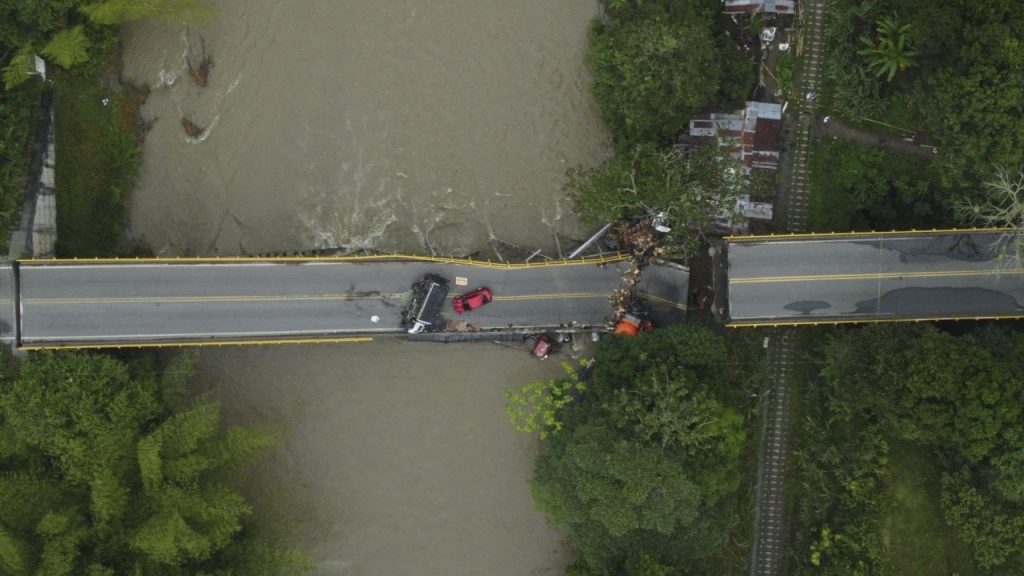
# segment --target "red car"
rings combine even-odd
[[[558,352],[560,348],[559,343],[552,338],[545,334],[541,334],[537,339],[531,351],[532,355],[541,359],[545,359],[549,354]]]
[[[480,307],[492,301],[493,295],[490,289],[486,287],[482,287],[477,289],[455,297],[452,301],[456,312],[460,314]]]

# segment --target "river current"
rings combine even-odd
[[[379,249],[460,255],[488,248],[490,239],[554,251],[554,232],[573,238],[582,234],[562,191],[567,166],[599,162],[607,150],[607,137],[587,91],[588,80],[582,56],[588,22],[599,9],[593,0],[305,0],[221,0],[215,19],[184,31],[152,22],[129,26],[123,38],[126,80],[153,88],[142,115],[155,121],[145,143],[145,164],[131,204],[131,232],[163,254],[235,254],[311,248]],[[187,77],[186,54],[197,64],[204,46],[214,63],[207,88],[195,87]],[[180,125],[183,117],[206,129],[202,137],[188,137]]]
[[[128,25],[123,35],[124,79],[152,89],[141,115],[154,122],[145,142],[142,172],[130,205],[130,233],[162,255],[235,255],[323,248],[360,249],[496,257],[494,240],[557,253],[556,232],[564,243],[584,235],[562,191],[567,166],[598,164],[608,152],[607,134],[587,92],[588,79],[583,58],[588,23],[600,10],[595,0],[216,0],[217,17],[184,30],[150,21]],[[196,384],[222,400],[228,423],[267,423],[282,430],[284,441],[257,468],[248,486],[262,516],[312,553],[317,575],[559,575],[572,556],[562,531],[551,528],[532,505],[527,484],[537,448],[535,437],[513,431],[503,410],[505,389],[561,374],[556,360],[533,360],[524,349],[485,344],[438,345],[379,338],[373,344],[207,350],[201,356]],[[214,61],[207,88],[196,87],[187,76],[186,55],[197,65],[204,48]],[[205,129],[198,137],[184,134],[182,118]]]

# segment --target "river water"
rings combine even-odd
[[[164,255],[231,255],[333,247],[494,256],[491,239],[556,252],[555,232],[565,239],[583,235],[561,191],[567,166],[598,164],[608,152],[607,136],[589,96],[583,55],[587,24],[600,10],[596,0],[219,0],[215,19],[185,31],[154,23],[130,24],[123,35],[124,79],[152,88],[141,114],[155,123],[146,138],[141,178],[130,202],[130,233]],[[380,338],[373,344],[208,350],[200,358],[198,384],[222,399],[230,423],[271,423],[283,431],[284,441],[257,469],[249,485],[258,505],[311,552],[319,575],[485,574],[519,576],[561,573],[571,556],[560,531],[550,528],[533,508],[527,485],[537,447],[534,438],[513,431],[503,411],[504,389],[560,374],[558,363],[534,361],[524,350],[491,345],[439,345]],[[185,54],[197,62],[204,46],[215,62],[207,88],[196,88],[187,77]],[[182,117],[206,128],[202,136],[190,139],[181,128]]]
[[[581,233],[561,190],[566,166],[597,163],[607,151],[606,134],[588,94],[583,53],[588,22],[599,10],[595,0],[305,0],[222,0],[216,19],[185,31],[157,24],[133,24],[124,35],[125,78],[154,88],[142,114],[156,121],[147,138],[141,181],[131,201],[131,232],[163,254],[236,254],[316,247],[370,248],[463,255],[487,247],[490,239],[554,251],[554,232],[578,237]],[[203,42],[214,63],[208,88],[197,88],[188,80],[183,56],[199,61]],[[188,138],[180,125],[184,117],[207,129],[203,137]]]
[[[525,350],[484,343],[447,345],[380,338],[372,344],[319,345],[203,351],[198,368],[198,384],[221,399],[227,422],[269,425],[282,430],[285,439],[255,471],[248,488],[260,512],[269,516],[258,520],[286,527],[285,532],[309,551],[320,575],[444,575],[533,576],[562,574],[572,556],[562,532],[548,527],[542,515],[534,509],[528,487],[537,448],[535,436],[514,431],[504,411],[504,390],[531,381],[555,377],[562,371],[554,359],[533,360]]]

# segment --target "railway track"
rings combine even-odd
[[[797,118],[789,155],[790,168],[788,185],[784,187],[786,198],[786,228],[792,232],[803,232],[807,230],[809,205],[809,171],[808,164],[811,156],[810,137],[813,125],[816,120],[817,96],[822,72],[824,53],[824,32],[827,4],[825,0],[810,0],[803,4],[800,25],[805,31],[806,44],[802,46],[802,57],[804,66],[797,81],[799,100],[797,106]]]
[[[790,405],[789,384],[796,339],[792,328],[774,331],[769,337],[769,376],[767,400],[763,405],[763,425],[758,474],[756,527],[750,574],[754,576],[780,575],[785,551],[786,519],[785,485],[786,463],[789,452],[788,438]]]
[[[769,379],[762,417],[764,427],[759,456],[757,498],[754,541],[751,552],[749,576],[776,576],[783,573],[786,535],[786,463],[789,452],[788,434],[790,405],[789,385],[796,340],[793,328],[776,330],[770,335],[769,364]],[[802,45],[803,68],[797,82],[799,98],[796,120],[789,149],[787,179],[782,188],[782,198],[785,208],[784,223],[789,232],[807,232],[810,200],[809,177],[809,163],[811,155],[811,131],[816,118],[817,99],[824,60],[824,33],[827,11],[827,0],[807,0],[802,2],[799,25],[804,31],[806,44]]]

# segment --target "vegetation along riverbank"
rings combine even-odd
[[[0,571],[6,574],[252,574],[279,575],[308,573],[310,566],[302,554],[278,543],[275,532],[253,522],[253,508],[237,488],[248,466],[278,440],[269,430],[222,426],[218,402],[188,392],[194,355],[47,353],[16,360],[5,353],[0,389]],[[0,47],[4,56],[4,90],[0,95],[0,121],[6,128],[0,136],[0,224],[8,225],[26,184],[29,141],[43,91],[53,91],[57,154],[58,256],[112,256],[136,249],[123,242],[125,210],[138,168],[146,127],[137,120],[146,92],[119,82],[120,56],[116,48],[120,23],[144,17],[193,18],[207,12],[198,2],[178,2],[170,12],[161,2],[110,2],[0,3]],[[46,60],[46,80],[36,74],[36,56]]]
[[[594,73],[593,95],[615,137],[616,155],[597,169],[569,171],[569,187],[580,213],[592,221],[669,215],[679,224],[653,252],[692,261],[722,212],[749,183],[730,177],[738,169],[729,156],[688,148],[683,135],[697,112],[731,105],[760,91],[761,98],[800,98],[812,112],[810,229],[821,232],[984,226],[1005,227],[1018,248],[1024,227],[1024,150],[1021,146],[1024,82],[1017,39],[1024,31],[1024,9],[1012,1],[993,4],[882,1],[831,1],[826,18],[823,92],[796,95],[792,90],[809,54],[798,20],[774,20],[783,27],[796,24],[795,47],[765,65],[780,84],[756,89],[741,57],[742,43],[727,49],[728,20],[715,17],[721,5],[710,2],[606,2],[606,16],[593,26],[588,62]],[[1016,486],[1023,473],[1017,408],[1024,375],[1015,351],[1021,349],[1019,321],[999,324],[815,328],[801,335],[792,372],[797,400],[789,423],[797,433],[789,461],[787,539],[778,574],[1019,574],[1024,513]],[[529,385],[510,397],[510,412],[517,427],[541,429],[543,448],[532,482],[536,506],[571,529],[579,556],[571,574],[747,574],[751,570],[743,553],[709,573],[707,559],[723,557],[732,542],[749,542],[750,524],[741,529],[713,499],[688,485],[719,471],[714,487],[734,496],[752,477],[728,448],[761,427],[756,418],[732,420],[722,410],[754,414],[736,386],[691,366],[668,343],[679,337],[678,328],[658,328],[630,343],[604,342],[580,377]],[[689,341],[682,349],[699,351],[703,360],[733,365],[744,346],[725,338],[718,354]],[[714,466],[690,466],[695,454],[679,448],[691,441],[718,454]],[[702,402],[709,390],[731,389],[735,403]],[[757,32],[765,15],[738,17]],[[1002,255],[1013,270],[1020,263],[1012,248]],[[723,435],[711,441],[704,434],[714,429]],[[694,525],[707,540],[691,539]],[[644,461],[623,464],[628,453]],[[788,193],[785,173],[779,194]]]
[[[729,146],[695,147],[689,142],[690,121],[705,113],[736,110],[755,98],[779,111],[798,98],[811,115],[809,228],[819,232],[985,225],[1006,228],[1019,252],[1003,253],[1006,269],[1019,275],[1024,204],[1024,6],[1011,0],[831,0],[825,19],[821,93],[793,93],[810,53],[797,40],[807,15],[724,15],[719,0],[607,0],[587,39],[593,100],[612,135],[613,154],[599,166],[568,169],[566,191],[581,219],[669,224],[644,253],[695,265],[723,229],[733,230],[739,198],[787,194],[787,175],[766,182],[748,177]],[[803,328],[794,357],[792,431],[784,557],[777,574],[840,575],[1018,574],[1024,571],[1024,370],[1021,322]],[[4,356],[0,392],[0,572],[12,574],[303,574],[313,569],[303,554],[253,520],[258,512],[240,490],[241,475],[281,438],[257,427],[223,425],[217,401],[188,391],[194,358],[187,355],[48,353],[17,360]],[[706,311],[691,310],[687,326],[657,326],[632,337],[609,335],[563,377],[526,383],[507,394],[513,426],[541,437],[529,487],[536,509],[567,532],[573,555],[568,575],[749,575],[766,369],[766,333],[726,330],[707,324]],[[116,42],[121,23],[156,16],[177,25],[212,15],[199,0],[0,1],[0,45],[4,85],[0,108],[0,224],[8,224],[25,183],[29,142],[42,90],[55,92],[60,256],[101,256],[126,252],[124,221],[147,127],[137,117],[146,93],[121,83]],[[450,383],[429,373],[435,388],[410,386],[426,372],[381,355],[374,362],[381,381],[364,382],[329,408],[357,405],[363,433],[338,434],[382,476],[418,478],[409,468],[427,468],[418,453],[400,451],[429,428],[444,447],[499,422],[493,394],[481,394],[479,370]],[[443,457],[430,465],[440,502],[427,507],[431,530],[468,520],[451,516],[457,499],[474,503],[459,511],[497,533],[512,533],[501,521],[481,522],[495,496],[458,493],[438,468],[518,479],[486,445],[474,445],[467,461],[489,452],[488,466],[451,466]],[[372,354],[352,352],[320,385],[295,394],[294,373],[313,381],[335,351],[290,356],[288,370],[273,371],[287,395],[316,407]],[[401,492],[393,519],[352,504],[345,524],[310,513],[311,521],[356,532],[360,523],[374,527],[359,535],[367,548],[380,547],[381,535],[408,529],[405,513],[427,497],[396,481],[380,492]],[[294,476],[319,484],[362,487],[378,503],[389,497],[351,479],[338,452]],[[794,45],[770,65],[760,38],[769,23],[779,34],[795,28]],[[345,570],[353,554],[327,540],[320,570]],[[217,70],[206,59],[188,62],[188,80],[200,90]],[[401,341],[390,348],[422,364],[442,355]],[[369,450],[354,446],[382,436],[400,420],[411,427]],[[209,128],[183,117],[173,125],[195,140]],[[308,426],[310,445],[345,427]],[[533,456],[533,438],[523,436],[514,453],[523,460]],[[887,144],[892,138],[928,153],[906,154]],[[231,382],[236,399],[248,397],[250,381]],[[511,364],[509,379],[542,373]],[[252,371],[251,356],[237,356],[231,368]],[[477,357],[466,344],[457,349],[462,365]],[[37,55],[48,63],[46,81],[35,74]],[[443,390],[459,390],[458,402],[439,400]],[[760,82],[774,64],[778,86]],[[321,508],[345,517],[347,503]],[[480,392],[487,410],[465,401]],[[373,458],[395,451],[402,463]],[[396,422],[373,419],[389,408]],[[777,221],[765,230],[787,232]]]

